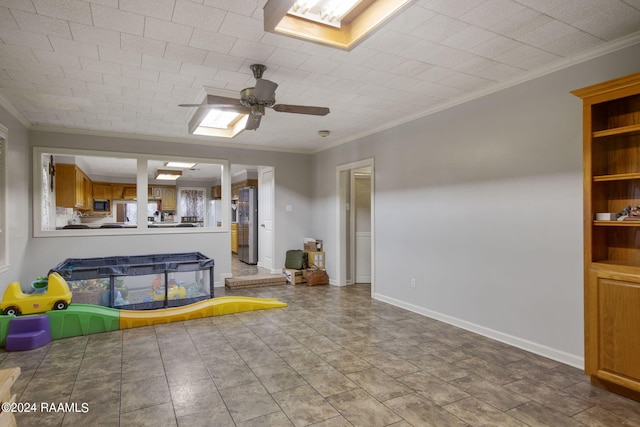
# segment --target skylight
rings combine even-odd
[[[269,0],[264,7],[264,25],[265,31],[276,33],[331,46],[346,50],[350,50],[361,42],[379,26],[396,13],[415,0]]]

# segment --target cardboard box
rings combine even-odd
[[[311,268],[326,269],[325,262],[325,252],[321,251],[305,251],[307,254],[309,267]]]
[[[288,283],[290,283],[294,285],[302,284],[306,283],[306,280],[303,274],[305,270],[287,269],[283,269],[283,273],[286,277]]]
[[[307,251],[323,251],[323,242],[322,240],[306,238],[304,240],[304,250]]]

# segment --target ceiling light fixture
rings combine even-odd
[[[198,164],[196,163],[179,162],[173,161],[167,161],[169,162],[164,162],[164,166],[167,167],[185,168],[190,169],[196,166]]]
[[[197,108],[189,123],[189,133],[194,135],[209,136],[228,138],[233,138],[245,129],[248,114],[244,114],[233,111],[211,108],[206,105],[215,103],[216,96],[207,94],[201,104],[201,107]]]
[[[155,179],[160,180],[176,180],[181,177],[182,173],[182,171],[177,170],[173,170],[157,169],[155,175]]]
[[[264,8],[264,27],[265,31],[276,33],[331,46],[346,50],[350,50],[362,41],[384,22],[416,0],[268,0]]]

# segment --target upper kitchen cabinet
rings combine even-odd
[[[252,186],[257,187],[258,185],[258,180],[256,179],[244,179],[246,180],[236,182],[232,184],[232,197],[233,201],[238,199],[239,189],[242,188]]]
[[[124,185],[123,188],[123,199],[133,200],[137,198],[137,189],[136,185]]]
[[[586,373],[590,375],[593,383],[635,398],[640,397],[640,335],[637,328],[640,323],[640,216],[638,208],[640,204],[640,73],[573,91],[583,102],[584,253],[585,369]]]
[[[222,196],[222,189],[221,185],[211,186],[211,199],[220,199]]]
[[[162,210],[176,210],[177,205],[176,188],[174,187],[163,187],[162,196]]]
[[[176,210],[177,206],[176,186],[153,186],[151,189],[151,197],[156,200],[161,200],[161,207],[163,211]]]
[[[112,184],[108,183],[99,183],[93,182],[93,199],[102,199],[109,200],[113,198],[112,188]]]
[[[74,208],[82,210],[86,210],[91,209],[92,203],[92,183],[88,176],[77,166],[73,164],[59,164],[56,165],[56,206],[61,207]]]

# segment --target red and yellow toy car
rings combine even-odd
[[[46,292],[42,293],[24,294],[18,281],[10,283],[4,293],[0,306],[2,313],[6,315],[13,315],[43,313],[52,310],[62,310],[67,308],[72,298],[72,294],[66,281],[59,274],[54,272],[48,276],[48,283]]]

